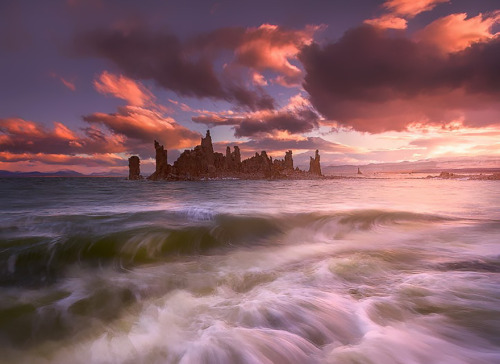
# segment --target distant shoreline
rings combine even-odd
[[[424,180],[500,180],[500,173],[486,174],[460,174],[445,172],[438,174],[435,171],[432,175],[422,172],[376,172],[360,176],[356,175],[334,175],[289,177],[285,178],[264,178],[248,176],[228,177],[205,177],[189,179],[169,180],[153,180],[143,179],[143,181],[152,182],[195,182],[218,181],[305,181],[334,180],[392,180],[401,179]],[[108,176],[78,175],[47,175],[19,174],[13,173],[8,175],[0,175],[0,179],[21,179],[44,178],[50,179],[61,178],[96,178],[100,179],[105,178],[123,180],[128,180],[127,175],[120,176],[112,175]]]

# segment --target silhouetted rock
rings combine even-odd
[[[226,158],[225,157],[222,153],[214,152],[214,162],[215,170],[217,171],[221,171],[225,169]]]
[[[284,160],[284,169],[287,170],[294,170],[293,163],[292,151],[290,150],[286,152]]]
[[[320,157],[319,152],[320,151],[316,150],[314,160],[313,157],[310,157],[310,164],[309,173],[314,175],[321,176]]]
[[[213,148],[211,136],[209,130],[207,130],[205,138],[201,138],[201,142],[202,160],[202,169],[199,173],[215,173],[215,168],[214,161],[215,161]]]
[[[185,150],[174,163],[173,169],[178,178],[185,179],[195,179],[201,176],[215,176],[217,170],[223,168],[224,164],[223,155],[219,153],[214,153],[210,132],[207,130],[205,138],[201,137],[201,143],[192,150]]]
[[[208,172],[208,168],[204,154],[200,145],[191,150],[185,150],[180,156],[174,163],[174,170],[176,175],[182,179],[191,179],[199,177],[204,173]]]
[[[232,153],[229,146],[227,146],[226,149],[225,162],[224,166],[225,170],[235,172],[240,171],[242,167],[241,162],[241,156],[239,147],[237,146],[234,147],[234,151]]]
[[[129,175],[128,179],[131,180],[138,180],[143,178],[140,174],[140,160],[138,156],[132,156],[128,159],[129,163]]]
[[[283,160],[275,159],[273,163],[273,168],[278,172],[282,173],[284,172],[285,174],[294,171],[293,164],[292,151],[290,150],[286,152],[285,157]]]
[[[166,179],[169,175],[171,171],[171,167],[168,165],[167,158],[167,152],[162,145],[160,145],[155,139],[154,144],[156,155],[155,154],[156,161],[156,167],[155,171],[152,175],[147,178],[153,180],[157,180]]]
[[[362,175],[364,173],[361,172],[359,166],[357,172],[358,175]]]
[[[303,172],[293,166],[292,150],[287,151],[283,160],[274,160],[264,151],[257,153],[252,157],[242,161],[239,147],[235,145],[233,153],[228,145],[225,154],[214,152],[210,132],[207,131],[206,136],[201,138],[201,143],[193,149],[183,151],[172,167],[167,164],[167,153],[159,143],[155,140],[156,160],[156,171],[147,179],[156,180],[197,180],[205,178],[232,178],[255,179],[267,178],[276,179],[293,179],[310,178]],[[321,172],[319,164],[319,154],[317,150],[311,174],[321,176]]]
[[[242,162],[242,172],[248,174],[261,175],[266,178],[271,177],[272,173],[272,159],[270,159],[265,151],[262,151],[261,154],[257,153],[252,157],[243,161]]]

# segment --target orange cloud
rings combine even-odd
[[[123,136],[106,134],[98,129],[92,128],[88,128],[84,130],[85,135],[79,136],[62,123],[54,122],[54,128],[50,131],[42,124],[18,118],[10,118],[8,119],[0,119],[0,152],[23,153],[27,152],[32,153],[61,154],[101,153],[116,152],[125,152],[126,148],[124,144],[126,140]]]
[[[99,76],[98,79],[94,80],[94,86],[97,91],[103,94],[110,94],[118,98],[125,100],[130,104],[134,106],[143,106],[151,102],[154,98],[151,92],[139,83],[122,75],[114,75],[104,70]]]
[[[295,65],[290,62],[295,59],[303,46],[311,43],[315,32],[323,27],[317,26],[308,26],[302,30],[286,30],[276,25],[268,24],[264,24],[256,28],[248,28],[245,32],[239,45],[235,48],[235,52],[237,63],[254,69],[258,71],[271,70],[279,73],[282,77],[276,79],[281,85],[298,85],[300,82],[302,71]],[[257,77],[258,81],[262,84],[266,81],[263,78]]]
[[[441,3],[447,3],[451,0],[386,0],[382,6],[393,14],[403,16],[410,18],[414,17],[419,14],[423,12],[432,10],[436,6]]]
[[[96,113],[89,115],[83,117],[86,122],[103,125],[110,129],[113,133],[123,135],[129,139],[150,145],[154,139],[159,140],[169,149],[180,149],[193,146],[199,142],[200,134],[192,131],[176,123],[174,119],[163,115],[159,112],[135,106],[125,106],[119,108],[117,113],[108,114],[104,113]]]
[[[19,118],[12,118],[8,119],[0,119],[0,132],[7,134],[23,134],[30,137],[39,137],[44,135],[45,133],[41,128],[39,124]]]
[[[73,133],[75,132],[72,131],[63,124],[58,122],[54,122],[54,135],[63,139],[71,140],[75,140],[79,138]]]
[[[376,27],[384,29],[407,29],[407,20],[403,18],[391,14],[387,14],[378,18],[370,19],[363,22],[369,24]]]
[[[467,13],[452,14],[434,21],[418,32],[415,36],[418,40],[435,46],[446,53],[458,52],[465,49],[474,43],[487,41],[498,36],[498,34],[492,34],[492,27],[500,22],[500,10],[489,16],[485,16],[481,13],[475,17],[467,18]]]
[[[252,76],[252,80],[255,85],[262,86],[267,86],[268,84],[263,75],[257,72],[253,72]]]
[[[382,7],[389,11],[386,13],[376,18],[365,20],[364,23],[383,29],[407,29],[407,19],[412,18],[423,12],[431,10],[440,3],[450,2],[448,0],[387,0],[383,3]]]

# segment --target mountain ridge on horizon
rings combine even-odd
[[[126,177],[126,173],[108,172],[96,172],[88,174],[81,173],[73,170],[62,170],[51,172],[28,171],[24,172],[18,171],[14,171],[0,170],[0,178],[17,177],[74,177]]]

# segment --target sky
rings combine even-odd
[[[427,160],[489,160],[492,164],[500,162],[500,3],[496,0],[310,0],[306,1],[184,0],[53,0],[49,1],[1,0],[0,5],[0,170],[49,172],[69,169],[83,173],[126,172],[130,155],[140,155],[143,173],[154,170],[154,139],[166,146],[171,164],[183,150],[195,147],[208,129],[211,133],[215,151],[223,152],[227,146],[239,145],[244,158],[265,149],[272,157],[282,158],[286,150],[293,150],[295,164],[304,166],[316,149],[320,149],[322,165],[364,164]]]

